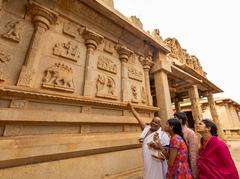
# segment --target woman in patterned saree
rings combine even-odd
[[[183,138],[183,136],[181,124],[179,120],[174,118],[172,118],[168,120],[166,125],[165,126],[164,130],[169,133],[171,137],[170,141],[169,152],[167,153],[162,146],[159,146],[160,149],[164,149],[162,151],[164,155],[168,158],[168,167],[167,178],[170,179],[192,179],[192,176],[188,158],[188,149],[186,144]],[[158,140],[159,139],[157,139],[153,141],[155,141],[157,144]]]

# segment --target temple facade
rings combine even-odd
[[[228,98],[214,98],[215,103],[216,105],[216,109],[219,116],[219,121],[221,125],[222,129],[224,133],[224,138],[229,139],[240,138],[240,104],[233,100]],[[203,118],[207,118],[212,119],[210,107],[207,100],[206,99],[202,99],[200,100],[200,104],[203,114]],[[185,112],[189,117],[191,120],[191,104],[187,102],[183,102],[179,105],[181,106],[181,111]]]
[[[0,0],[0,145],[0,178],[40,179],[45,178],[53,179],[78,178],[84,179],[105,178],[137,178],[142,176],[142,166],[141,145],[138,141],[140,129],[136,120],[129,111],[127,107],[128,101],[134,105],[146,123],[150,121],[154,115],[159,115],[164,121],[173,116],[172,104],[174,103],[176,110],[180,110],[180,102],[185,99],[190,99],[193,119],[195,123],[203,117],[199,100],[203,97],[207,97],[213,120],[220,126],[219,117],[216,111],[216,106],[212,95],[223,91],[208,80],[197,57],[188,53],[174,37],[163,40],[157,28],[152,33],[144,31],[142,22],[136,16],[126,17],[114,9],[113,1],[107,0]]]

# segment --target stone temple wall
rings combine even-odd
[[[157,109],[152,106],[148,74],[150,61],[140,50],[144,43],[135,35],[125,30],[114,22],[77,0],[53,0],[49,1],[43,0],[30,1],[20,0],[1,0],[0,5],[0,121],[0,179],[15,178],[42,178],[72,178],[102,178],[140,176],[142,164],[141,157],[141,146],[138,142],[140,131],[137,122],[129,112],[127,108],[127,101],[134,103],[145,121],[149,121]]]

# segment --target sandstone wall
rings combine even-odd
[[[52,1],[41,0],[33,1],[2,0],[0,10],[0,137],[0,178],[58,178],[98,178],[116,176],[140,176],[142,164],[141,157],[141,147],[137,140],[140,132],[137,122],[129,112],[126,106],[128,101],[133,102],[145,121],[149,122],[157,108],[152,107],[148,72],[151,59],[143,50],[144,42],[139,38],[107,18],[111,13],[103,15],[77,0],[62,1],[64,0]],[[100,4],[98,8],[103,8]]]

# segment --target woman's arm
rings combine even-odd
[[[175,148],[170,148],[170,152],[169,156],[168,165],[170,167],[172,167],[176,158],[177,154],[177,149]]]

